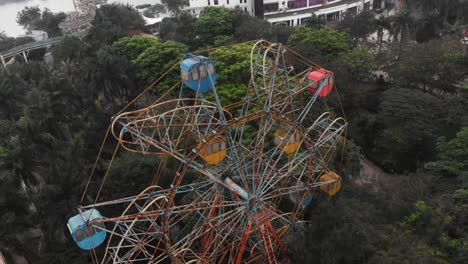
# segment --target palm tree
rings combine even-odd
[[[409,33],[412,28],[413,23],[413,19],[410,17],[409,13],[406,9],[402,9],[397,15],[390,18],[390,21],[391,31],[394,38],[394,41],[399,41],[400,43],[405,40]]]
[[[378,48],[378,52],[380,52],[382,47],[384,32],[386,30],[390,30],[391,28],[391,22],[388,17],[382,15],[377,19],[374,22],[377,29]]]

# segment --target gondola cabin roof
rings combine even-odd
[[[319,90],[320,90],[319,95],[321,97],[325,97],[329,95],[333,88],[334,84],[334,73],[325,69],[321,68],[313,71],[308,74],[308,78],[310,82],[308,89],[310,93],[315,93]]]
[[[318,81],[324,78],[328,73],[328,71],[324,69],[318,69],[309,73],[308,77],[311,81],[312,80]]]
[[[199,55],[200,56],[197,56],[189,55],[189,57],[181,62],[181,69],[184,70],[189,71],[196,67],[203,62],[210,63],[214,63],[212,60],[207,58],[207,57]]]
[[[103,218],[101,214],[95,209],[91,209],[79,214],[74,216],[69,219],[67,226],[74,240],[80,248],[85,250],[89,250],[97,247],[101,245],[104,241],[106,237],[106,232],[96,227],[97,226],[103,227],[103,224],[93,224],[93,221],[102,220]]]

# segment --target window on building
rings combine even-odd
[[[229,5],[229,0],[227,0],[227,4]]]
[[[208,5],[211,5],[210,0],[208,0]]]
[[[298,8],[302,8],[307,7],[307,1],[303,0],[298,0],[300,1],[292,1],[288,2],[288,8],[293,9]]]
[[[274,3],[272,4],[265,4],[264,7],[264,12],[267,13],[273,12],[277,12],[279,7],[278,3]]]
[[[219,4],[218,0],[214,0],[214,5],[218,5]]]
[[[324,4],[326,2],[323,0],[309,0],[309,5],[311,6]]]

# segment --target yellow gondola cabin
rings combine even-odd
[[[205,143],[201,143],[199,144],[203,144],[199,152],[200,157],[207,163],[211,165],[215,165],[219,163],[224,160],[227,154],[227,144],[225,138],[221,136],[217,136],[212,138],[212,139]]]
[[[285,153],[290,154],[295,153],[299,148],[301,144],[301,137],[300,133],[296,132],[290,133],[286,138],[286,131],[283,129],[277,129],[275,133],[274,144],[283,149]]]

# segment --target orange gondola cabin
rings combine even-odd
[[[211,165],[215,165],[223,161],[225,158],[227,154],[227,145],[226,141],[224,137],[218,135],[212,138],[207,142],[203,139],[201,143],[200,141],[201,148],[199,152],[199,156],[207,163]]]
[[[309,83],[308,88],[309,92],[313,93],[314,94],[318,92],[320,97],[324,97],[328,96],[331,92],[333,88],[334,84],[334,73],[325,69],[321,68],[313,71],[309,73],[308,77]]]
[[[326,193],[330,196],[333,196],[340,190],[341,186],[341,177],[335,173],[330,171],[320,177],[319,181],[326,184],[320,186],[320,189]]]

